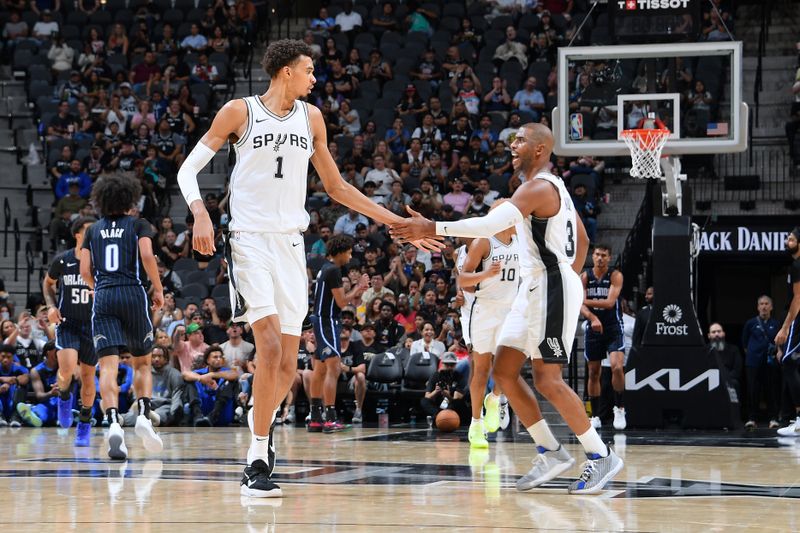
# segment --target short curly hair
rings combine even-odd
[[[93,203],[98,211],[104,216],[124,215],[129,210],[139,201],[141,194],[141,186],[139,181],[116,175],[111,175],[100,178],[93,186],[91,198]]]
[[[283,39],[271,43],[268,47],[262,60],[262,66],[266,72],[271,78],[275,77],[281,68],[291,65],[302,56],[312,57],[313,52],[309,45],[300,40],[290,39]]]
[[[353,248],[353,239],[347,235],[340,234],[332,237],[326,242],[327,253],[330,257],[334,257]]]

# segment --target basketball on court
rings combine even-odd
[[[460,418],[457,412],[450,409],[446,409],[441,411],[440,411],[436,417],[436,426],[441,432],[448,433],[455,431],[460,425]]]

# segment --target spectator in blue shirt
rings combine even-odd
[[[14,363],[15,346],[3,343],[0,347],[0,427],[21,427],[21,421],[16,410],[16,405],[25,400],[26,388],[29,382],[29,371],[24,366]]]
[[[194,421],[194,425],[198,427],[219,426],[228,426],[234,419],[235,400],[238,396],[238,380],[239,374],[237,370],[224,366],[224,354],[222,348],[216,344],[211,344],[204,353],[205,367],[182,373],[187,385],[186,389],[188,401]]]
[[[317,18],[312,19],[310,26],[310,29],[315,33],[326,36],[329,34],[330,30],[336,26],[335,19],[328,15],[328,11],[326,7],[321,7]]]
[[[780,404],[781,384],[780,368],[776,358],[776,346],[774,342],[775,337],[780,328],[780,323],[771,316],[773,308],[772,300],[769,296],[763,295],[758,298],[757,305],[758,315],[747,321],[743,327],[742,340],[742,345],[745,350],[745,370],[747,383],[748,405],[748,420],[746,424],[747,428],[756,428],[760,402],[762,395],[766,396],[768,414],[770,418],[769,428],[779,428],[778,413]]]
[[[90,177],[81,170],[81,163],[78,159],[73,159],[70,164],[70,171],[61,175],[56,184],[55,194],[58,201],[69,194],[70,185],[75,183],[79,184],[79,195],[83,198],[88,198],[91,192],[92,186],[92,181]]]
[[[190,35],[186,36],[181,42],[181,48],[191,51],[198,52],[204,51],[208,47],[208,42],[205,36],[201,34],[199,26],[194,22],[191,26]]]

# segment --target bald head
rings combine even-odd
[[[526,129],[529,136],[529,140],[535,144],[543,144],[547,147],[548,153],[548,157],[552,150],[554,143],[554,139],[551,130],[546,126],[540,123],[534,122],[530,122],[523,125],[522,128]]]
[[[549,128],[543,124],[531,122],[520,127],[515,138],[511,145],[512,155],[512,164],[516,170],[520,170],[526,175],[534,175],[546,165],[553,151],[554,139]]]

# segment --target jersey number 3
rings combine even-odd
[[[283,160],[283,156],[279,156],[276,160],[277,164],[277,169],[275,174],[274,177],[278,179],[283,179],[282,168]]]
[[[574,257],[575,253],[575,247],[574,230],[573,225],[571,220],[566,221],[566,226],[567,242],[565,248],[565,253],[568,258]]]

